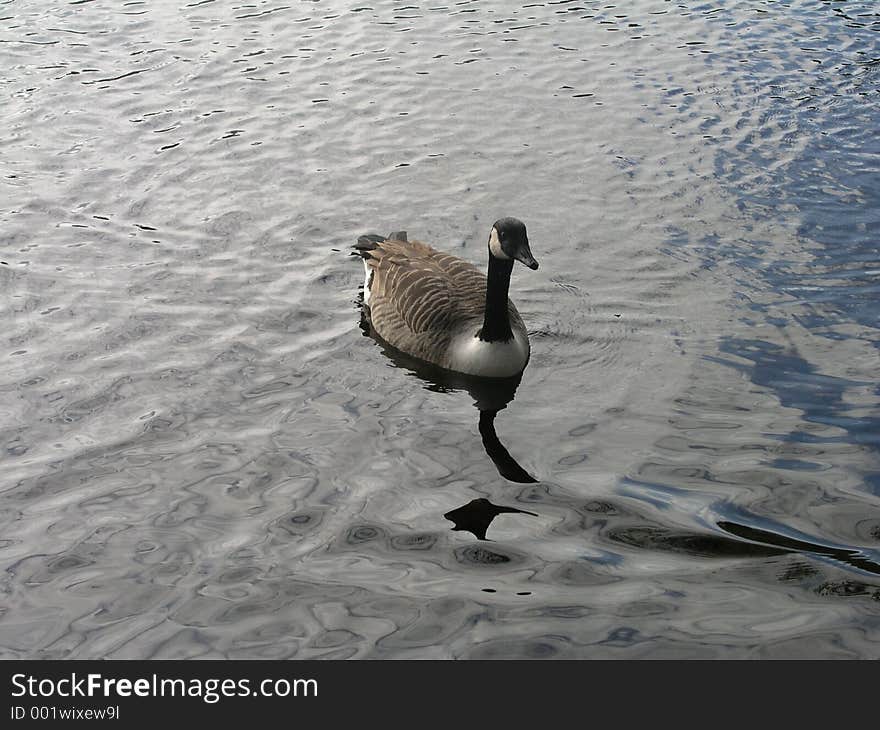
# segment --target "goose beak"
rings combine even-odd
[[[533,256],[526,241],[523,245],[521,245],[514,256],[515,259],[519,261],[532,270],[537,270],[540,266]]]

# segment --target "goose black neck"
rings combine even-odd
[[[510,278],[513,266],[513,260],[503,260],[490,255],[487,280],[486,301],[483,327],[478,335],[480,339],[487,342],[505,342],[511,340],[513,335],[510,325],[508,306],[508,294]]]

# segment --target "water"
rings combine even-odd
[[[598,3],[594,2],[102,2],[19,2],[0,2],[2,374],[0,378],[0,559],[3,565],[0,652],[6,658],[147,658],[880,657],[880,391],[877,387],[880,199],[877,9],[871,2]],[[540,271],[517,267],[510,291],[531,332],[533,359],[492,423],[468,390],[435,381],[387,353],[361,329],[357,296],[363,268],[347,252],[360,233],[400,230],[483,265],[491,221],[507,214],[525,220]]]

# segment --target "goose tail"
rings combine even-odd
[[[375,251],[386,238],[376,234],[366,234],[359,237],[357,242],[353,247],[355,253],[365,259],[372,258],[371,251]]]
[[[382,249],[382,244],[387,241],[395,241],[408,242],[406,231],[395,231],[386,237],[375,234],[367,234],[359,236],[357,242],[353,247],[352,255],[359,255],[363,260],[365,275],[363,290],[363,303],[369,307],[370,291],[374,279],[375,273],[372,269],[377,266],[384,253]]]
[[[369,252],[377,249],[384,241],[397,241],[408,242],[407,231],[397,231],[391,233],[387,236],[383,236],[376,234],[366,234],[359,236],[357,242],[353,247],[356,253],[365,258],[369,258]]]

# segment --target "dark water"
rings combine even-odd
[[[880,390],[877,382],[880,275],[880,18],[875,2],[708,3],[506,2],[31,2],[0,2],[0,277],[2,317],[0,536],[0,653],[5,657],[134,658],[880,657]],[[517,270],[510,290],[532,334],[533,357],[514,396],[492,419],[473,406],[480,394],[423,379],[363,334],[356,300],[363,269],[346,251],[360,233],[402,230],[482,264],[491,221],[505,214],[525,220],[540,271]]]

